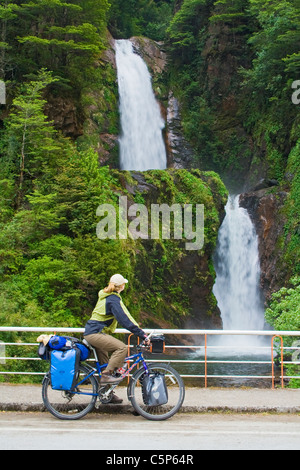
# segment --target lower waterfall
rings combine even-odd
[[[260,279],[260,268],[258,248],[258,238],[252,222],[246,209],[239,207],[239,196],[230,196],[226,206],[226,216],[219,231],[217,247],[214,259],[216,274],[216,280],[213,291],[218,303],[221,313],[224,330],[264,330],[265,325],[263,301],[259,285]],[[257,337],[245,336],[241,337],[237,336],[234,340],[235,344],[239,343],[243,344],[257,342]],[[226,336],[222,337],[226,340]]]

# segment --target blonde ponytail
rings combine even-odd
[[[104,289],[104,293],[109,293],[109,294],[114,292],[118,292],[120,286],[117,286],[113,283],[109,283],[109,285],[105,288]]]

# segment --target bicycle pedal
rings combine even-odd
[[[99,407],[100,405],[101,404],[107,404],[111,402],[113,394],[111,393],[107,394],[108,393],[104,394],[99,394],[98,399],[99,397]]]

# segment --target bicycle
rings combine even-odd
[[[158,421],[168,419],[178,412],[184,400],[185,394],[185,389],[183,381],[179,373],[168,364],[158,363],[148,364],[144,358],[142,350],[148,347],[143,343],[137,347],[138,352],[126,358],[125,361],[134,363],[120,376],[120,382],[110,385],[101,385],[100,381],[102,372],[108,364],[100,365],[96,351],[87,341],[83,340],[83,342],[94,354],[96,368],[89,365],[80,363],[77,375],[77,382],[71,390],[66,391],[52,390],[51,383],[50,371],[44,376],[42,387],[42,396],[45,407],[51,414],[60,419],[67,420],[75,420],[83,417],[101,404],[108,404],[112,399],[114,390],[137,366],[141,366],[131,375],[127,390],[127,396],[135,411],[146,419]],[[148,406],[145,402],[142,384],[145,377],[150,374],[159,374],[163,374],[167,390],[167,403],[163,405],[153,406]],[[99,377],[99,383],[96,377],[97,373]],[[97,403],[97,398],[100,403]]]

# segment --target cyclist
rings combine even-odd
[[[96,350],[100,364],[108,363],[107,367],[102,373],[100,384],[111,384],[119,382],[120,379],[113,376],[114,371],[123,365],[127,352],[127,346],[121,341],[109,335],[115,331],[118,323],[124,328],[139,337],[148,344],[150,341],[146,339],[147,335],[138,325],[124,304],[120,295],[129,281],[119,274],[115,274],[111,278],[108,286],[104,289],[99,291],[98,297],[98,301],[92,313],[91,319],[86,323],[85,328],[84,337]],[[115,396],[114,403],[119,403],[122,401]],[[110,359],[108,353],[112,353]]]

